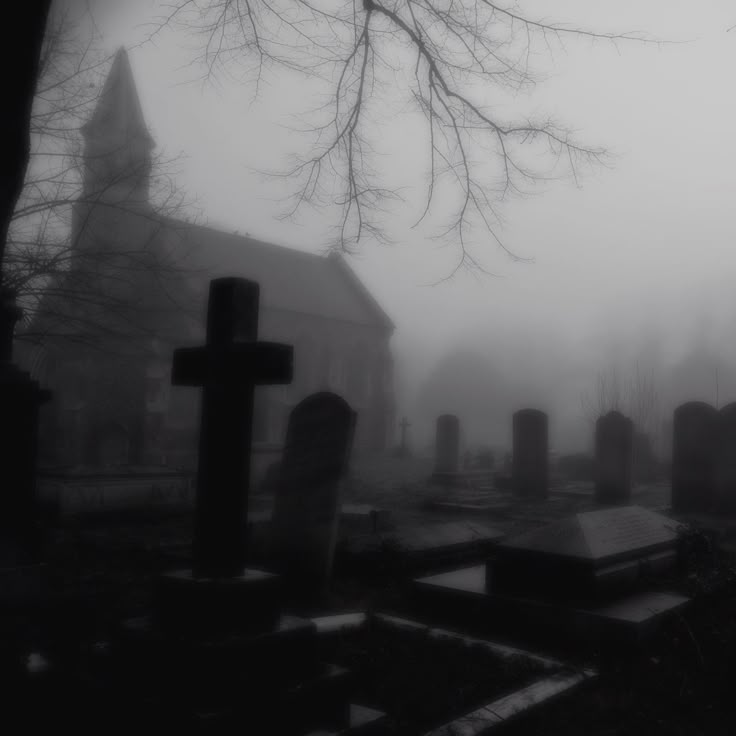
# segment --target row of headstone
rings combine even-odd
[[[633,440],[633,422],[617,411],[611,411],[596,421],[595,440],[596,474],[595,499],[598,504],[627,504],[630,500],[631,490]],[[538,409],[526,408],[513,413],[512,487],[520,497],[528,499],[542,499],[547,498],[549,487],[548,434],[548,418],[546,413]],[[460,426],[458,417],[450,413],[438,417],[436,425],[436,444],[435,477],[459,472],[459,450]]]
[[[673,510],[681,512],[705,512],[717,509],[723,512],[732,512],[736,510],[736,403],[731,403],[719,410],[704,402],[684,403],[674,411],[673,426],[672,471],[671,501]]]

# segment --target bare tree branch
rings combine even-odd
[[[306,114],[311,124],[299,130],[310,139],[285,170],[267,173],[285,179],[293,188],[284,216],[293,217],[303,208],[336,208],[338,220],[333,248],[350,251],[368,237],[391,242],[385,217],[392,203],[405,201],[384,170],[377,169],[387,105],[407,103],[424,116],[428,156],[426,195],[415,228],[432,214],[443,213],[448,220],[435,236],[451,243],[458,251],[458,267],[477,268],[481,263],[469,250],[477,241],[494,244],[513,260],[523,260],[501,239],[499,208],[508,197],[527,194],[540,182],[570,175],[577,183],[582,166],[604,162],[605,149],[579,141],[568,127],[551,119],[508,118],[498,101],[503,95],[533,88],[537,81],[531,62],[537,52],[549,53],[575,37],[610,43],[652,41],[638,32],[604,32],[570,26],[529,16],[516,6],[480,0],[362,0],[362,4],[338,0],[316,3],[310,0],[180,0],[171,4],[152,30],[153,37],[174,24],[200,33],[207,78],[236,66],[244,70],[257,98],[266,74],[299,74],[324,93],[324,102]]]

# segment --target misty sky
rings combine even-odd
[[[483,389],[508,394],[512,404],[532,404],[551,411],[552,448],[569,449],[585,445],[589,429],[580,415],[580,394],[589,388],[601,366],[642,362],[662,374],[664,397],[714,399],[712,365],[719,361],[719,404],[736,398],[736,372],[729,378],[730,365],[736,365],[736,294],[731,284],[736,270],[736,94],[733,83],[736,53],[736,6],[725,0],[592,3],[579,0],[521,2],[528,14],[605,31],[637,31],[675,43],[643,45],[570,39],[532,62],[546,78],[530,95],[506,103],[529,111],[546,111],[576,129],[582,140],[607,147],[613,155],[609,166],[585,174],[580,181],[552,182],[537,196],[511,201],[503,208],[505,245],[534,263],[513,263],[491,244],[475,252],[497,278],[460,273],[451,280],[429,287],[453,268],[457,252],[408,227],[411,218],[393,215],[394,247],[367,242],[352,264],[397,325],[394,341],[400,406],[414,418],[419,439],[428,437],[434,407],[416,407],[422,388],[444,355],[458,352],[479,353],[487,362],[495,385]],[[146,118],[160,149],[171,155],[185,152],[178,180],[197,199],[202,219],[212,225],[298,248],[320,252],[333,221],[308,212],[296,223],[278,221],[280,189],[253,172],[256,168],[278,168],[298,141],[285,125],[307,102],[300,87],[272,80],[255,106],[247,86],[221,75],[215,84],[201,84],[202,67],[190,66],[199,42],[187,34],[168,32],[151,44],[132,49],[130,56]],[[417,140],[416,117],[392,113],[385,120],[385,170],[407,186],[419,187],[426,163]],[[144,25],[161,10],[152,0],[111,3],[98,3],[98,21],[110,47],[133,44],[145,35]],[[678,383],[671,375],[694,350],[711,356]],[[478,417],[469,422],[482,434]]]

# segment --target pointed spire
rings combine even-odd
[[[116,54],[91,119],[82,128],[85,144],[85,164],[84,185],[86,194],[106,200],[114,200],[118,202],[147,202],[148,196],[154,142],[146,126],[126,50],[121,47]]]
[[[116,53],[107,78],[91,119],[82,128],[85,138],[104,138],[116,143],[135,140],[142,142],[153,148],[154,142],[146,126],[126,49],[122,46]]]

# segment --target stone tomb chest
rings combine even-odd
[[[578,513],[543,528],[531,531],[499,544],[487,566],[488,588],[502,594],[527,594],[545,597],[586,600],[618,595],[640,588],[655,575],[671,568],[676,562],[677,523],[667,517],[639,506],[625,506]]]

